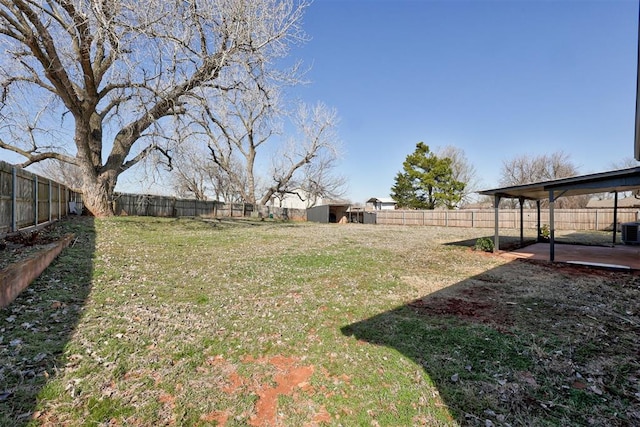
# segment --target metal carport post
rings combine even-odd
[[[493,252],[499,252],[499,205],[501,198],[501,196],[495,193],[494,198],[494,210],[495,214],[494,225],[494,247]]]
[[[524,244],[524,217],[523,210],[524,202],[525,198],[521,196],[519,197],[520,217],[520,246],[522,247]]]
[[[613,233],[613,246],[615,246],[616,242],[617,223],[618,203],[618,192],[614,190],[614,206]]]
[[[555,255],[555,246],[554,248],[555,240],[554,210],[555,202],[555,195],[553,190],[549,190],[549,209],[550,231],[549,239],[550,247],[550,261],[553,262]]]

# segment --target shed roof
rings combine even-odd
[[[497,196],[503,198],[521,198],[535,200],[539,200],[549,198],[550,191],[554,191],[555,197],[589,194],[604,192],[619,192],[628,191],[640,188],[640,167],[631,168],[611,171],[578,176],[529,184],[492,189],[480,191],[479,194],[493,196]]]
[[[373,197],[369,199],[368,198],[367,203],[378,203],[376,202],[385,203],[393,204],[397,202],[392,198],[388,197]]]

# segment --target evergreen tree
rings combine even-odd
[[[392,197],[401,208],[422,209],[434,209],[438,207],[445,207],[451,210],[461,201],[465,184],[454,179],[451,164],[451,158],[438,158],[424,142],[419,142],[414,152],[408,155],[403,163],[403,170],[396,175],[395,184],[391,189]]]

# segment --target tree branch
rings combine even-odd
[[[27,158],[28,160],[18,165],[23,168],[35,163],[42,161],[46,159],[56,159],[71,164],[78,165],[78,161],[73,157],[59,153],[55,152],[39,153],[34,153],[6,143],[2,140],[0,140],[0,148],[8,150]]]

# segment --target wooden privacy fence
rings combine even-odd
[[[164,217],[257,217],[296,220],[306,220],[306,210],[282,208],[267,206],[255,206],[251,204],[244,204],[224,203],[216,201],[204,201],[192,199],[181,199],[163,196],[117,193],[114,198],[114,211],[116,215],[130,215]]]
[[[74,192],[62,184],[37,175],[0,160],[0,236],[27,228],[47,224],[70,214],[70,202],[77,203],[81,211],[81,198],[79,194]]]
[[[451,227],[494,228],[495,213],[493,209],[478,210],[386,210],[377,211],[376,224],[400,225],[440,226]],[[612,208],[602,208],[598,209],[554,209],[554,216],[555,230],[612,230],[614,213]],[[499,227],[506,229],[520,229],[520,209],[499,209]],[[618,208],[618,223],[632,222],[639,219],[640,211],[636,208]],[[538,223],[536,209],[524,209],[523,214],[524,229],[536,229]],[[548,209],[541,209],[540,220],[541,225],[550,223]]]

